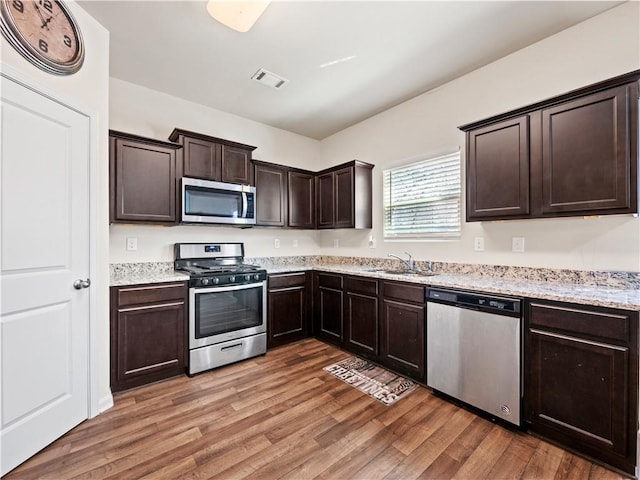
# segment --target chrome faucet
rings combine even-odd
[[[402,262],[404,262],[408,270],[413,271],[415,270],[414,266],[415,266],[413,257],[407,252],[404,253],[409,256],[408,260],[406,260],[396,255],[392,254],[388,254],[389,257],[393,257],[396,258]]]

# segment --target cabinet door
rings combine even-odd
[[[525,419],[531,430],[631,473],[635,468],[638,375],[637,364],[637,319],[632,320],[627,313],[602,309],[591,310],[587,307],[552,305],[531,303],[527,311],[527,325],[525,341]]]
[[[382,335],[381,358],[383,363],[393,369],[408,376],[425,383],[425,309],[424,305],[414,305],[384,298],[382,308]]]
[[[317,177],[317,224],[318,228],[333,228],[335,223],[335,206],[334,183],[334,172],[330,172]]]
[[[379,326],[379,310],[377,280],[347,277],[345,281],[345,305],[344,309],[345,329],[345,348],[355,351],[368,357],[375,358],[379,352],[379,344],[378,340]]]
[[[286,171],[277,167],[264,165],[256,164],[255,169],[256,203],[256,221],[257,225],[270,226],[278,226],[282,227],[286,226]]]
[[[319,329],[317,333],[319,337],[323,337],[334,342],[342,342],[343,336],[343,291],[324,288],[318,288],[319,292],[318,313],[319,311],[318,325]]]
[[[247,185],[251,183],[251,151],[240,148],[225,145],[221,145],[221,181],[225,182],[243,184]]]
[[[317,273],[314,276],[315,297],[314,308],[314,333],[320,338],[335,343],[341,344],[343,340],[344,329],[343,326],[343,278],[341,274]]]
[[[159,223],[174,223],[176,219],[176,150],[129,140],[111,138],[112,185],[112,221],[137,221]]]
[[[530,165],[529,148],[529,116],[524,116],[467,132],[467,221],[493,219],[527,215],[529,211],[529,169]]]
[[[220,160],[221,152],[221,145],[196,138],[184,137],[184,165],[183,174],[184,176],[211,180],[216,181],[221,181],[221,164]]]
[[[355,211],[354,208],[354,174],[352,166],[335,171],[335,176],[335,228],[353,228],[355,223],[354,218]]]
[[[634,148],[631,144],[629,117],[629,86],[621,86],[542,110],[542,170],[543,194],[542,213],[547,214],[574,212],[596,213],[602,210],[632,211],[631,187],[633,182],[635,192],[637,158],[632,158],[631,152]]]
[[[269,276],[268,299],[268,347],[271,348],[306,337],[309,332],[309,303],[308,299],[310,287],[308,283],[309,273],[300,272],[296,273]]]
[[[311,229],[315,229],[315,175],[298,172],[288,172],[288,226],[296,228]]]
[[[185,302],[179,301],[165,304],[149,305],[142,307],[124,308],[118,309],[115,320],[116,324],[112,326],[113,343],[115,342],[115,358],[112,358],[112,389],[116,391],[148,383],[184,372],[185,362]]]

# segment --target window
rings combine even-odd
[[[383,171],[383,190],[384,238],[446,237],[459,236],[461,227],[461,181],[460,152],[424,160],[399,167]]]

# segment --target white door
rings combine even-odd
[[[88,368],[89,288],[75,289],[73,284],[76,279],[87,279],[89,274],[89,182],[90,122],[89,117],[1,76],[1,210],[0,233],[1,265],[0,282],[1,344],[1,363],[0,400],[1,404],[0,473],[5,474],[88,417]]]

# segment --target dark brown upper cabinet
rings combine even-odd
[[[594,215],[625,213],[637,213],[638,153],[638,107],[640,71],[635,71],[569,93],[487,119],[460,127],[466,134],[466,157],[467,221]]]
[[[257,225],[306,229],[327,228],[372,228],[372,165],[355,160],[317,173],[253,159],[256,193]]]
[[[169,137],[170,140],[184,146],[184,153],[183,176],[239,184],[252,184],[253,180],[251,157],[256,147],[176,128]]]
[[[256,192],[256,224],[260,226],[272,226],[283,227],[287,226],[287,173],[286,169],[278,165],[258,161],[254,159],[254,169]]]
[[[258,226],[269,226],[311,229],[315,229],[315,173],[257,160],[253,160],[256,191],[256,222]]]
[[[549,214],[571,212],[597,212],[602,210],[625,211],[631,209],[631,178],[635,176],[635,167],[637,163],[637,152],[631,147],[637,143],[637,126],[635,140],[631,139],[630,114],[637,116],[637,85],[623,85],[542,110],[542,166],[543,190],[542,213]],[[631,162],[633,153],[636,161]],[[630,94],[635,90],[635,98]],[[630,168],[633,163],[634,171]]]
[[[321,229],[330,228],[355,228],[359,229],[372,228],[372,173],[373,165],[355,160],[320,172],[316,176],[316,191],[317,227]]]
[[[314,229],[316,224],[315,203],[315,175],[310,172],[304,172],[291,170],[287,172],[288,188],[288,226],[292,228],[309,229]]]
[[[146,138],[131,134],[110,130],[110,222],[139,222],[165,224],[176,224],[176,180],[179,170],[179,154],[182,145]]]
[[[509,216],[520,216],[529,214],[529,116],[525,115],[471,131],[468,135],[467,179],[468,195],[467,219],[502,218]]]

